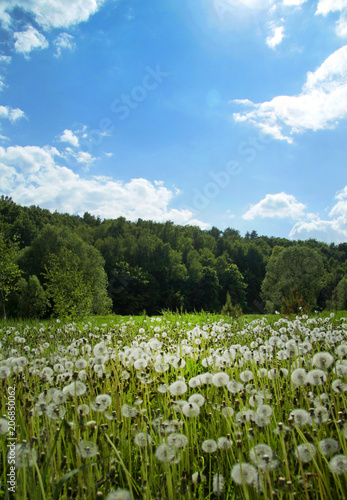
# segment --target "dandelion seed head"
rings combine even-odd
[[[327,438],[322,440],[318,442],[318,447],[321,453],[325,456],[330,456],[334,454],[339,450],[340,446],[338,441],[332,438]]]
[[[342,454],[338,455],[337,455],[330,460],[329,465],[330,470],[334,473],[339,475],[342,474],[346,474],[347,472],[347,456]]]
[[[201,446],[202,450],[207,453],[214,453],[218,448],[217,442],[216,441],[212,439],[204,440]]]
[[[231,472],[231,476],[234,482],[239,485],[246,484],[252,484],[255,479],[257,475],[257,471],[255,467],[248,463],[243,462],[238,464],[234,465]]]

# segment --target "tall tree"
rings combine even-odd
[[[7,319],[6,303],[10,293],[16,288],[16,282],[20,276],[21,272],[17,263],[18,251],[18,244],[9,239],[6,239],[4,235],[0,232],[0,294],[2,305],[4,319]]]
[[[273,312],[276,310],[288,312],[298,312],[301,307],[315,308],[318,295],[322,284],[323,262],[321,256],[313,249],[303,246],[296,245],[288,248],[282,249],[275,247],[274,252],[267,265],[265,278],[262,285],[262,295],[266,302],[266,308],[268,312]]]

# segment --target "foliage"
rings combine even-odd
[[[315,291],[316,296],[306,300],[300,290],[292,289],[275,307],[267,297],[267,310],[279,309],[296,311],[300,306],[322,309],[336,306],[336,290],[339,282],[347,272],[347,243],[329,245],[312,239],[304,242],[297,242],[282,238],[260,236],[254,231],[250,231],[243,238],[236,229],[227,228],[223,232],[214,227],[205,231],[195,226],[179,226],[169,221],[161,223],[139,219],[136,223],[128,221],[123,217],[103,220],[86,212],[83,216],[54,213],[36,206],[22,207],[13,202],[10,198],[0,197],[0,226],[11,240],[17,234],[20,253],[18,264],[27,282],[30,276],[37,276],[43,288],[45,284],[44,274],[50,254],[56,254],[64,246],[78,256],[84,279],[91,284],[93,297],[92,314],[104,314],[111,308],[116,313],[137,314],[143,310],[153,316],[163,310],[207,311],[220,312],[225,303],[228,292],[233,304],[239,304],[246,313],[264,313],[265,304],[262,286],[266,273],[266,267],[281,251],[296,248],[306,248],[320,256],[323,266],[320,285]],[[7,307],[12,317],[17,313],[16,304],[9,300]],[[269,285],[269,274],[263,289]],[[210,296],[205,286],[211,286]]]
[[[226,302],[223,307],[221,313],[223,315],[225,315],[233,317],[241,317],[242,315],[242,309],[240,305],[241,304],[236,304],[236,306],[233,305],[230,294],[231,293],[227,292]]]
[[[21,274],[19,267],[16,261],[18,254],[18,246],[17,242],[12,241],[0,233],[0,299],[2,304],[3,314],[5,320],[7,316],[6,307],[6,303],[8,300],[9,294],[16,288],[15,284]]]
[[[266,302],[266,307],[268,312],[273,312],[277,310],[285,312],[297,312],[302,308],[315,308],[317,297],[322,284],[323,262],[321,256],[314,250],[307,247],[296,245],[296,246],[283,249],[276,247],[266,269],[266,275],[262,285],[262,294]]]
[[[57,254],[51,254],[46,269],[44,276],[46,280],[46,292],[52,301],[54,314],[58,318],[65,318],[70,317],[74,319],[82,318],[89,315],[92,309],[92,293],[90,283],[84,280],[83,271],[80,269],[78,257],[70,250],[63,246]]]

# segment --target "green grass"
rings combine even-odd
[[[347,373],[347,356],[338,355],[338,346],[347,344],[347,310],[331,315],[327,313],[290,317],[249,315],[236,319],[209,314],[175,314],[168,312],[155,318],[110,316],[90,318],[80,322],[64,324],[55,320],[8,322],[0,324],[1,359],[0,372],[10,366],[11,373],[0,380],[1,415],[8,416],[9,387],[16,387],[16,445],[25,441],[33,454],[33,464],[16,469],[16,494],[11,497],[22,500],[84,498],[127,498],[151,500],[204,499],[252,499],[265,498],[294,499],[345,499],[347,489],[347,474],[332,473],[330,461],[337,455],[347,455],[347,374],[335,374],[336,367],[344,365]],[[333,354],[333,364],[326,368],[322,384],[294,386],[291,376],[295,368],[302,367],[308,372],[314,369],[313,356],[319,351]],[[0,498],[9,498],[7,478],[9,467],[6,456],[9,433],[0,434]],[[235,394],[224,383],[218,387],[217,381],[192,387],[194,378],[207,373],[214,375],[221,372],[243,385]],[[54,407],[52,389],[63,391],[76,379],[82,381],[86,390],[82,395],[69,395]],[[247,462],[257,475],[252,484],[246,484],[247,476],[235,481],[230,475],[237,464]],[[190,417],[182,402],[197,393],[205,398],[197,416]],[[273,456],[254,463],[252,455],[257,444],[269,445]],[[294,408],[309,412],[312,420],[300,428],[291,417]],[[326,438],[334,439],[339,448],[329,457],[321,453],[319,443]],[[204,441],[211,439],[217,442],[221,437],[232,446],[225,449],[219,447],[211,453],[204,451]],[[158,388],[184,379],[188,389],[180,395]],[[313,443],[316,451],[308,461],[297,452],[304,443]],[[77,452],[82,449],[82,440],[97,446],[95,455],[85,458]],[[174,432],[186,435],[189,444],[176,449],[170,441]],[[136,445],[135,438],[140,432],[148,435],[149,443],[143,447]],[[109,395],[110,405],[103,409],[95,403],[99,395]],[[166,443],[169,461],[160,461],[160,451]],[[286,345],[290,339],[301,352],[291,354]],[[225,478],[219,496],[216,488],[217,474]],[[92,350],[102,342],[104,359]],[[84,369],[74,363],[82,357],[88,365]],[[325,408],[324,418],[317,418],[319,404]],[[259,417],[269,409],[273,412],[265,422]],[[79,412],[78,406],[84,404],[89,408],[89,413]],[[227,406],[235,413],[230,418],[224,414]],[[339,393],[333,384],[336,379],[341,380]],[[132,408],[133,416],[127,416],[125,404]],[[244,380],[249,371],[253,377],[249,382]],[[112,497],[110,493],[122,489],[129,493],[119,492]],[[249,409],[257,413],[248,418]],[[90,344],[90,353],[84,349]]]

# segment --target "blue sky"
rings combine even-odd
[[[0,193],[11,197],[16,203],[83,215],[85,211],[106,218],[171,220],[178,224],[196,224],[201,227],[236,228],[243,234],[254,229],[260,234],[300,239],[314,238],[331,243],[347,242],[347,181],[346,177],[347,99],[347,0],[1,0],[0,10]]]

